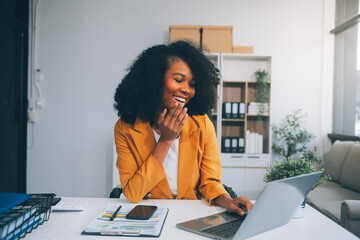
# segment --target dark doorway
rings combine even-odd
[[[0,192],[26,192],[26,156],[27,116],[27,92],[28,50],[29,0],[1,0],[0,3],[0,165]]]

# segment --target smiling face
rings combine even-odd
[[[169,109],[175,106],[176,102],[185,105],[189,102],[190,99],[194,97],[195,93],[195,81],[193,78],[193,76],[188,64],[179,58],[177,58],[170,60],[171,67],[167,71],[165,75],[164,83],[164,87],[163,102],[166,108]]]

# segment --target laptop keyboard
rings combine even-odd
[[[212,234],[222,237],[226,238],[230,238],[234,236],[244,219],[239,219],[234,221],[233,221],[218,225],[203,229],[201,231]]]

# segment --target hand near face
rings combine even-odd
[[[166,141],[171,141],[171,142],[177,138],[180,133],[182,128],[185,123],[187,116],[187,108],[183,108],[183,104],[175,104],[174,107],[173,107],[168,110],[165,108],[162,113],[161,113],[157,123],[160,131],[160,137],[159,141],[168,142]]]

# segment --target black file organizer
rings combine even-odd
[[[13,208],[6,212],[0,215],[0,239],[17,239],[22,238],[26,236],[26,234],[31,233],[33,229],[35,229],[49,219],[51,210],[52,201],[55,195],[56,194],[50,193],[44,194],[30,194],[30,198],[26,201]]]

